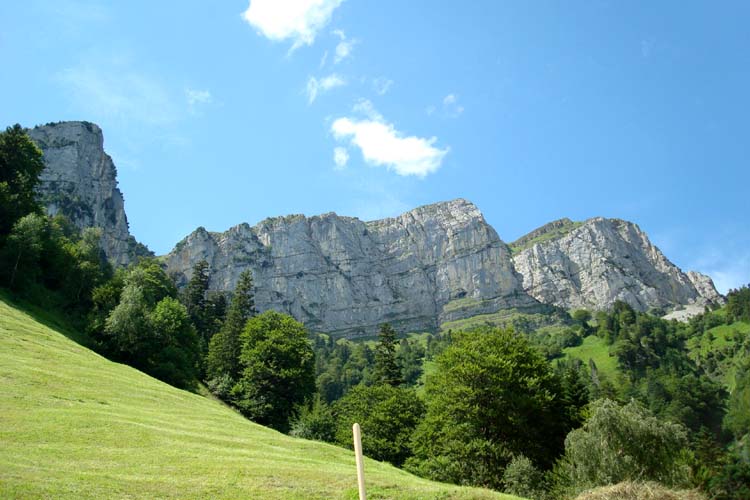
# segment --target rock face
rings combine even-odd
[[[63,122],[36,127],[28,131],[29,135],[44,153],[45,168],[40,176],[41,182],[38,191],[40,200],[51,215],[61,213],[69,218],[78,228],[93,227],[103,228],[102,247],[108,259],[115,265],[127,265],[136,255],[151,253],[142,245],[138,244],[130,234],[124,208],[123,196],[117,186],[116,169],[110,157],[104,152],[102,131],[98,126],[87,122]]]
[[[719,303],[723,300],[708,277],[697,273],[685,274],[665,257],[658,248],[651,244],[646,234],[635,224],[621,220],[596,217],[579,224],[568,224],[568,230],[553,238],[538,242],[518,252],[513,258],[515,268],[523,277],[524,290],[541,302],[567,308],[606,309],[618,300],[625,301],[637,310],[644,311],[650,308],[671,308],[678,305]]]
[[[509,250],[473,204],[460,199],[418,208],[395,218],[367,222],[330,213],[309,218],[299,215],[267,219],[253,227],[243,223],[223,233],[210,233],[200,228],[179,243],[166,259],[169,271],[185,284],[198,260],[207,259],[211,268],[210,289],[228,291],[235,287],[239,274],[246,269],[252,269],[256,287],[256,303],[260,311],[271,309],[287,312],[305,323],[311,330],[349,336],[374,335],[380,323],[388,321],[403,331],[435,330],[442,322],[510,308],[533,309],[541,305],[522,291],[520,279],[514,271]]]

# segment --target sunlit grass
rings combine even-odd
[[[229,408],[213,400],[168,386],[131,368],[108,361],[0,300],[0,498],[293,498],[357,498],[354,460],[351,452],[331,445],[295,439],[249,422]],[[367,460],[365,465],[370,498],[514,498],[483,490],[454,487],[424,480],[385,464]]]

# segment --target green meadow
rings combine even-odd
[[[207,397],[173,388],[127,366],[108,361],[0,298],[0,498],[174,498],[357,499],[354,457],[350,451],[327,444],[292,438],[248,421],[228,407]],[[465,488],[423,480],[384,463],[365,460],[368,499],[510,499],[517,498],[481,489]]]

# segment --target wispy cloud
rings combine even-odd
[[[382,77],[379,77],[372,80],[372,86],[374,91],[379,95],[385,95],[389,91],[393,84],[393,80]]]
[[[213,102],[213,98],[209,90],[200,90],[188,88],[185,91],[185,95],[188,105],[189,109],[191,113],[195,113],[196,109],[198,105],[202,105],[209,104]]]
[[[181,113],[171,94],[159,79],[131,67],[125,59],[115,58],[103,64],[84,63],[64,69],[55,77],[68,94],[72,103],[94,119],[113,119],[157,125],[161,125],[175,121]]]
[[[349,154],[345,147],[334,147],[334,162],[336,170],[344,170],[348,164],[349,158]]]
[[[345,59],[351,56],[355,46],[359,40],[347,38],[345,32],[341,30],[334,30],[333,33],[338,36],[340,40],[335,49],[334,64],[337,64],[341,62]]]
[[[434,146],[438,138],[422,138],[414,136],[408,136],[397,130],[393,124],[387,122],[375,109],[370,101],[362,100],[355,107],[355,111],[365,114],[365,119],[345,117],[336,119],[330,127],[335,138],[340,141],[348,140],[354,146],[358,147],[367,163],[374,166],[383,166],[402,176],[416,176],[422,178],[438,170],[449,148],[441,149]]]
[[[251,0],[248,7],[242,14],[243,19],[264,36],[275,41],[281,41],[289,39],[293,42],[292,50],[313,43],[318,32],[328,23],[333,12],[344,0]]]
[[[447,117],[456,118],[461,115],[464,111],[464,107],[458,103],[458,97],[454,94],[447,94],[443,99],[443,110]]]
[[[347,82],[344,78],[336,74],[332,74],[325,77],[318,79],[314,77],[309,77],[306,87],[306,91],[308,99],[308,104],[312,104],[320,94],[327,92],[335,88],[345,86]]]

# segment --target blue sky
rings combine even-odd
[[[0,4],[0,124],[32,125],[61,120],[90,120],[104,128],[105,146],[116,162],[132,233],[160,255],[199,225],[218,232],[242,222],[255,223],[268,216],[296,213],[311,215],[332,211],[367,219],[391,216],[423,204],[460,197],[474,201],[506,242],[556,218],[619,217],[637,222],[676,265],[709,273],[721,291],[750,282],[750,125],[750,39],[748,2],[487,1],[483,2],[360,0],[117,2],[27,0]]]

